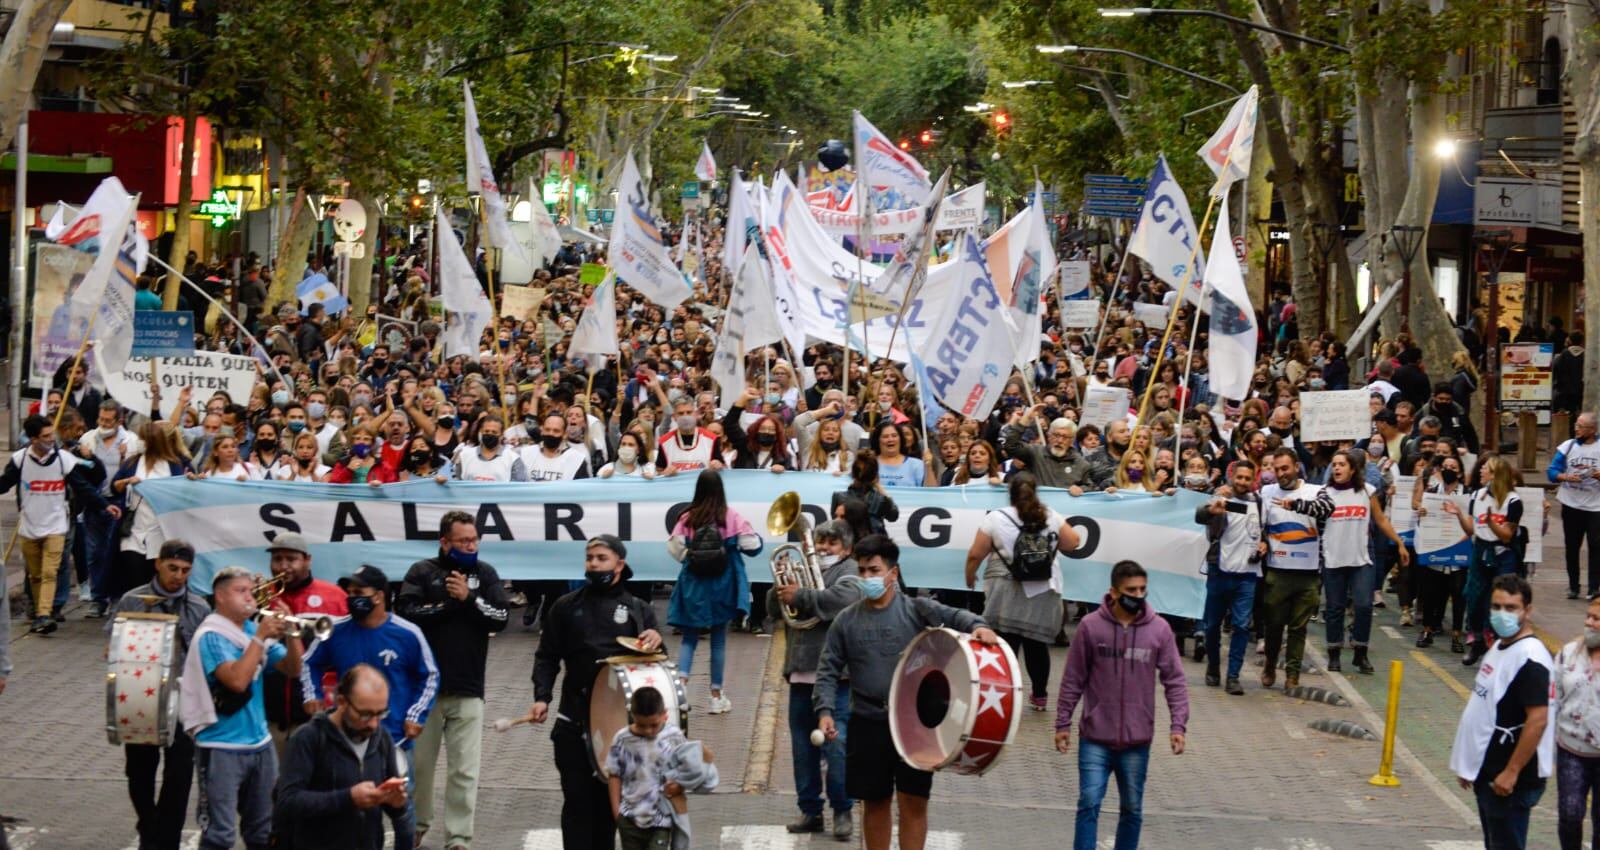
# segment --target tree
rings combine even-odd
[[[1600,208],[1600,12],[1591,4],[1575,3],[1565,7],[1563,24],[1568,52],[1564,76],[1568,94],[1576,112],[1578,125],[1574,148],[1580,171],[1581,220],[1585,289],[1592,293],[1600,284],[1600,217],[1592,212]],[[1600,381],[1594,377],[1593,368],[1600,360],[1600,297],[1590,297],[1584,301],[1585,353],[1590,372],[1584,383],[1583,409],[1593,411],[1600,405]]]
[[[0,151],[10,145],[17,130],[17,121],[25,115],[31,100],[32,92],[54,28],[70,4],[70,0],[23,0],[16,9],[9,28],[0,44],[0,116],[11,116],[0,122]]]

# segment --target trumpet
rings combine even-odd
[[[258,577],[253,591],[256,607],[264,610],[287,591],[287,574],[280,574],[267,578]]]
[[[309,643],[312,639],[325,640],[331,635],[334,627],[332,619],[327,616],[303,617],[278,613],[279,612],[259,608],[251,618],[259,622],[269,618],[280,620],[284,623],[289,632],[299,637],[303,643]]]
[[[767,531],[774,536],[786,535],[792,528],[799,533],[799,543],[786,543],[776,548],[771,555],[770,566],[776,583],[782,585],[794,585],[815,590],[825,588],[825,582],[815,548],[810,520],[803,511],[799,494],[793,490],[782,494],[770,507],[767,519]],[[821,622],[819,617],[800,618],[799,612],[787,605],[781,605],[781,616],[790,627],[800,630],[812,629]]]

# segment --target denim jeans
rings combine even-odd
[[[1474,785],[1486,850],[1526,850],[1531,809],[1538,803],[1544,788],[1516,791],[1505,797],[1497,795],[1488,782],[1478,781]]]
[[[1115,750],[1085,739],[1079,741],[1079,793],[1073,850],[1098,850],[1097,830],[1101,804],[1106,793],[1109,775],[1115,774],[1120,803],[1114,850],[1134,850],[1138,846],[1142,822],[1142,799],[1149,758],[1149,745]]]
[[[199,790],[197,820],[202,832],[199,847],[203,850],[230,850],[238,837],[242,837],[247,848],[266,847],[269,841],[272,815],[272,797],[278,774],[276,752],[270,744],[253,751],[241,751],[201,747],[196,748],[196,771]]]
[[[1474,537],[1471,559],[1464,594],[1467,616],[1466,630],[1474,640],[1489,640],[1483,636],[1486,629],[1492,582],[1498,576],[1515,572],[1517,567],[1515,552],[1508,547],[1497,553],[1499,546]]]
[[[720,692],[722,688],[725,662],[727,631],[727,624],[723,624],[710,629],[710,685],[712,689]],[[678,667],[681,675],[686,681],[691,676],[695,652],[700,638],[698,630],[691,627],[684,627],[682,636]]]
[[[1373,585],[1375,574],[1371,564],[1352,567],[1326,568],[1323,573],[1325,608],[1324,612],[1326,643],[1329,649],[1342,647],[1345,642],[1346,606],[1354,606],[1355,617],[1350,636],[1350,646],[1365,646],[1369,643],[1372,621]]]
[[[848,811],[852,804],[846,792],[845,744],[850,712],[850,689],[847,682],[840,682],[832,715],[839,733],[835,740],[818,747],[811,745],[810,736],[818,724],[812,702],[814,688],[812,684],[789,684],[789,730],[791,737],[794,776],[799,808],[802,814],[809,817],[822,814],[823,808],[823,782],[822,761],[827,760],[826,789],[828,806],[835,812]]]
[[[103,512],[89,511],[80,518],[77,530],[84,538],[84,554],[86,559],[93,601],[109,604],[117,594],[118,589],[112,573],[117,543],[116,534],[117,521]]]
[[[1251,640],[1250,623],[1258,577],[1249,573],[1230,573],[1215,569],[1207,576],[1205,611],[1205,644],[1209,668],[1218,665],[1223,616],[1230,616],[1234,630],[1230,639],[1226,678],[1239,678],[1244,659]]]

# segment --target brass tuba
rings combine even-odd
[[[799,494],[793,490],[782,494],[770,507],[767,519],[767,531],[774,536],[786,535],[792,528],[799,532],[799,543],[786,543],[776,548],[771,555],[770,565],[776,583],[780,585],[794,585],[815,590],[823,590],[825,583],[815,550],[810,521],[804,513]],[[780,607],[782,617],[790,627],[801,630],[812,629],[822,621],[817,617],[800,619],[798,612],[785,604]]]

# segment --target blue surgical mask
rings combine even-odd
[[[862,580],[861,584],[864,597],[869,600],[876,600],[880,598],[885,594],[887,589],[885,579],[880,576],[873,576]]]
[[[320,402],[309,402],[306,408],[307,415],[314,419],[322,419],[326,412],[326,407],[324,403]]]
[[[1521,627],[1520,615],[1507,611],[1491,611],[1489,615],[1490,625],[1495,634],[1504,639],[1511,638],[1520,631]]]
[[[777,405],[782,401],[782,396],[777,393],[767,393],[765,396],[765,402],[769,405]]]
[[[285,390],[276,390],[271,395],[271,400],[274,405],[281,407],[289,402],[289,393]]]
[[[452,548],[449,551],[449,559],[459,565],[466,567],[476,567],[478,560],[478,553],[474,552],[468,553]]]
[[[301,420],[291,420],[286,424],[291,432],[298,433],[304,430],[306,426],[305,422]]]

